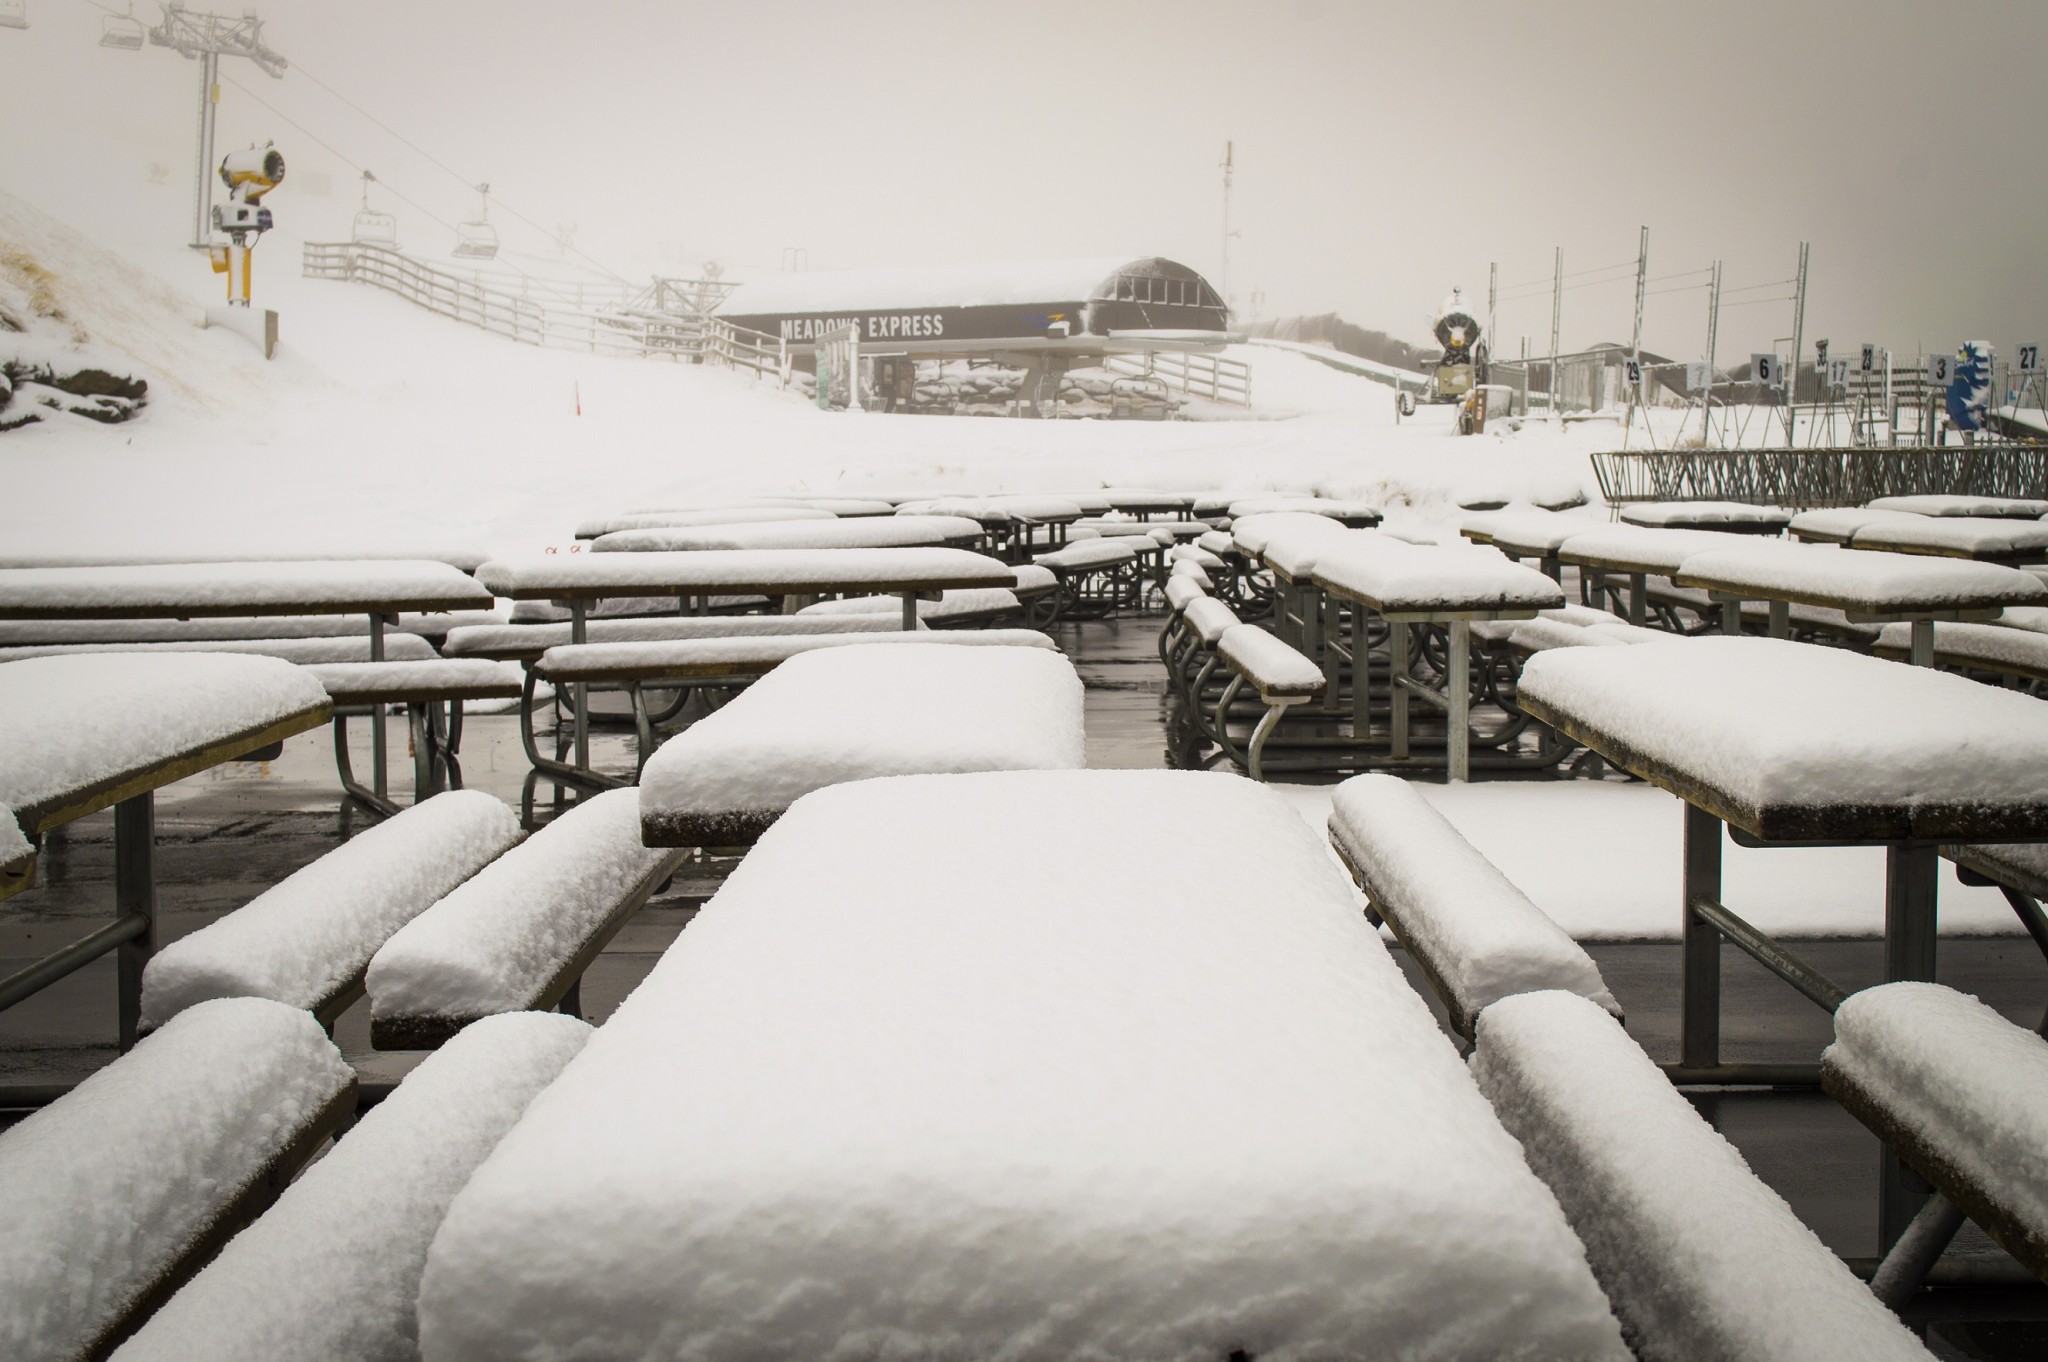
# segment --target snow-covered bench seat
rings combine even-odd
[[[1389,924],[1442,1001],[1454,1031],[1469,1043],[1482,1010],[1506,996],[1552,989],[1578,994],[1619,1018],[1622,1012],[1590,956],[1476,849],[1409,782],[1385,773],[1350,778],[1335,789],[1328,829],[1330,842],[1377,914]]]
[[[203,652],[236,653],[273,657],[297,664],[369,662],[372,648],[366,628],[357,631],[305,637],[193,638],[146,641],[66,641],[0,646],[0,662],[43,656],[58,656],[77,653],[165,652]],[[416,661],[438,656],[426,638],[410,633],[392,633],[383,640],[384,657],[391,660]]]
[[[1382,522],[1382,513],[1377,507],[1362,501],[1309,496],[1256,495],[1233,500],[1220,509],[1234,521],[1256,515],[1278,512],[1314,514],[1326,517],[1351,528],[1372,528]]]
[[[896,647],[845,647],[801,653],[778,666],[731,703],[673,738],[647,761],[639,787],[643,838],[651,846],[738,846],[753,843],[799,796],[827,785],[885,775],[1079,767],[1083,764],[1082,685],[1070,661],[1049,647],[960,647],[908,642]]]
[[[739,682],[766,674],[798,654],[849,647],[917,645],[956,646],[983,645],[1056,650],[1056,645],[1045,635],[1034,630],[926,631],[836,629],[823,631],[657,641],[563,645],[547,649],[533,666],[537,674],[561,684],[574,681],[623,683],[672,682]],[[857,621],[870,616],[850,615],[825,617]]]
[[[1684,636],[1629,624],[1617,618],[1591,623],[1540,616],[1533,619],[1510,622],[1505,641],[1513,648],[1523,653],[1532,653],[1558,647],[1630,645],[1674,641]]]
[[[1868,502],[1868,509],[1905,512],[1932,517],[2005,518],[2032,520],[2048,516],[2048,500],[1951,494],[1924,494],[1881,497]]]
[[[1628,1354],[1568,1228],[1373,932],[1315,838],[1281,797],[1245,781],[1191,772],[1063,771],[873,779],[800,799],[457,1196],[431,1250],[420,1293],[421,1344],[429,1358],[573,1355],[601,1337],[605,1356],[827,1357],[859,1338],[900,1357],[1545,1357],[1621,1362]]]
[[[1150,557],[1160,551],[1160,544],[1148,536],[1076,539],[1060,548],[1033,556],[1033,565],[1052,572],[1058,584],[1048,624],[1071,615],[1100,616],[1135,599],[1138,581]]]
[[[2048,680],[2048,634],[1997,623],[1950,622],[1934,623],[1932,661],[1935,666],[1984,672],[2036,681]],[[1911,649],[1911,625],[1904,623],[1886,624],[1874,642],[1873,651],[1880,657],[1902,660],[1909,658]]]
[[[2048,523],[2016,519],[1925,516],[1871,523],[1855,530],[1846,542],[1852,548],[1967,559],[2013,565],[2048,562]]]
[[[1460,524],[1460,535],[1476,544],[1492,545],[1510,559],[1535,558],[1544,574],[1556,580],[1561,574],[1559,554],[1563,545],[1575,535],[1590,529],[1605,528],[1601,523],[1582,516],[1540,511],[1488,512],[1466,517]]]
[[[514,1011],[579,1010],[581,975],[609,941],[672,874],[686,852],[642,846],[638,791],[618,788],[589,797],[489,864],[393,932],[367,964],[372,1043],[379,1049],[423,1049],[437,1047],[477,1018]]]
[[[309,1012],[331,1031],[335,1019],[363,993],[364,968],[390,935],[516,844],[521,836],[516,815],[497,798],[480,792],[452,791],[433,796],[350,839],[225,916],[158,951],[143,974],[142,1024],[158,1028],[186,1009],[211,997],[262,996]]]
[[[1230,707],[1247,684],[1255,690],[1265,710],[1241,753],[1227,738],[1221,742],[1227,755],[1243,764],[1253,780],[1264,780],[1263,751],[1288,708],[1322,697],[1328,686],[1322,668],[1312,659],[1257,625],[1238,623],[1225,628],[1215,644],[1215,655],[1231,677],[1216,705],[1214,734],[1227,735],[1227,720]]]
[[[1784,1362],[1792,1358],[1926,1361],[1931,1355],[1694,1109],[1635,1042],[1601,1008],[1571,992],[1547,991],[1502,998],[1479,1015],[1471,1072],[1505,1127],[1518,1138],[1530,1165],[1557,1197],[1622,1325],[1624,1335],[1642,1362]]]
[[[920,599],[916,604],[918,623],[933,630],[981,625],[1022,615],[1023,607],[1015,591],[1007,588],[981,588],[941,592],[938,600]],[[893,623],[900,618],[901,602],[890,596],[856,596],[814,603],[798,611],[796,617],[857,618],[882,617]]]
[[[430,1243],[456,1193],[533,1100],[583,1047],[591,1027],[572,1017],[522,1012],[480,1021],[417,1066],[332,1149],[158,1311],[114,1356],[115,1362],[195,1362],[208,1358],[295,1362],[418,1357],[416,1298]]]
[[[642,529],[674,528],[802,521],[831,521],[838,517],[829,510],[797,505],[763,505],[734,507],[639,511],[600,517],[581,522],[575,528],[575,538],[582,540],[593,540],[607,534]]]
[[[1867,989],[1847,997],[1835,1014],[1836,1041],[1822,1054],[1822,1087],[1944,1198],[1981,1227],[2028,1270],[2048,1280],[2048,1039],[2011,1023],[1975,998],[1933,983],[1896,982]],[[1954,1220],[1925,1258],[1931,1263],[1955,1228]]]
[[[1062,548],[1034,556],[1034,563],[1050,570],[1063,579],[1072,574],[1101,571],[1129,564],[1137,557],[1138,549],[1123,536],[1076,541]],[[1134,538],[1149,538],[1149,535],[1139,535]]]
[[[1190,559],[1172,562],[1169,571],[1169,580],[1178,577],[1193,580],[1206,591],[1215,589],[1217,584],[1206,568]]]
[[[492,595],[461,571],[442,562],[370,559],[159,563],[76,567],[0,568],[0,617],[12,619],[124,620],[155,616],[183,619],[260,614],[293,615],[327,613],[391,616],[407,611],[426,612],[492,608]]]
[[[338,775],[345,794],[386,817],[398,810],[381,787],[365,787],[356,779],[348,738],[349,718],[366,715],[379,730],[387,707],[404,705],[412,739],[415,803],[447,786],[460,787],[459,743],[461,706],[472,701],[519,699],[523,692],[523,673],[513,664],[473,658],[431,658],[427,660],[354,661],[312,664],[303,668],[320,682],[333,701],[333,744]],[[441,705],[449,716],[444,723]]]
[[[0,1187],[6,1188],[5,1233],[0,1235],[0,1355],[15,1360],[102,1357],[215,1253],[223,1242],[270,1203],[324,1140],[355,1110],[355,1072],[309,1014],[263,998],[216,999],[193,1007],[49,1106],[0,1135]]]
[[[589,620],[585,627],[586,643],[642,642],[802,633],[871,632],[900,629],[900,621],[863,616],[836,620],[786,615],[680,616],[672,614],[664,617]],[[566,622],[519,624],[453,629],[442,646],[445,656],[531,663],[550,648],[572,644],[573,624]]]
[[[955,548],[912,547],[908,548],[754,549],[523,556],[490,561],[478,568],[478,580],[504,597],[582,603],[606,597],[740,595],[793,596],[860,592],[919,593],[947,589],[1012,585],[1014,579],[1007,565],[983,555]]]
[[[1826,508],[1804,511],[1794,516],[1787,527],[1790,535],[1804,543],[1845,544],[1858,530],[1881,523],[1917,520],[1925,518],[1915,512],[1859,508]]]
[[[1675,501],[1662,502],[1626,503],[1619,508],[1619,519],[1626,524],[1654,528],[1710,530],[1740,534],[1774,536],[1782,533],[1795,514],[1785,508],[1724,501]]]
[[[883,548],[972,544],[981,539],[984,528],[974,519],[950,515],[895,515],[829,520],[793,520],[768,524],[726,524],[718,526],[654,527],[614,531],[597,537],[592,546],[596,552],[700,551],[715,550]]]

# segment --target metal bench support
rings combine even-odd
[[[1684,813],[1682,911],[1681,1064],[1690,1069],[1710,1069],[1719,1065],[1721,933],[1691,906],[1701,899],[1720,902],[1722,873],[1722,821],[1714,815],[1687,802]]]

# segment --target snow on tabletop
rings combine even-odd
[[[799,495],[770,497],[774,501],[792,506],[827,512],[835,516],[856,518],[889,515],[894,513],[894,505],[886,501],[870,498],[832,497],[815,497]]]
[[[1014,566],[1015,590],[1040,594],[1057,588],[1057,576],[1050,569],[1037,564],[1023,564]]]
[[[517,694],[523,686],[524,676],[516,663],[477,659],[439,658],[425,661],[391,662],[352,662],[313,664],[304,667],[339,704],[368,696],[398,702],[414,695],[436,696],[483,691]]]
[[[541,596],[600,592],[672,595],[709,591],[774,590],[779,587],[839,588],[916,588],[927,584],[1006,585],[1012,580],[1007,567],[994,558],[956,548],[916,547],[908,548],[772,549],[545,555],[493,560],[478,569],[478,579],[502,596]]]
[[[828,785],[882,775],[1080,767],[1084,763],[1082,686],[1071,662],[1051,648],[999,647],[962,648],[913,636],[895,648],[848,647],[807,652],[786,660],[731,703],[673,738],[650,758],[640,778],[641,814],[649,825],[732,817],[751,827],[778,814],[802,794]]]
[[[1681,501],[1625,504],[1619,508],[1619,518],[1625,523],[1648,527],[1699,528],[1711,525],[1736,525],[1756,527],[1783,527],[1793,518],[1793,512],[1784,508],[1723,501]]]
[[[1447,1040],[1366,922],[1319,839],[1264,787],[1216,773],[1072,771],[874,780],[810,794],[762,839],[650,975],[487,1160],[450,1208],[421,1283],[422,1344],[436,1362],[521,1358],[988,1357],[1184,1357],[1625,1358],[1616,1327],[1555,1204],[1491,1115]],[[1058,848],[1051,858],[1017,857],[1018,845]]]
[[[1077,520],[1070,528],[1070,536],[1077,531],[1088,531],[1101,538],[1144,539],[1152,538],[1155,527],[1149,522],[1120,519]]]
[[[1886,1106],[1887,1114],[1914,1131],[1976,1185],[1995,1188],[2026,1224],[2048,1228],[2048,1040],[2009,1021],[1977,999],[1936,984],[1907,982],[1881,985],[1853,994],[1835,1014],[1836,1039],[1822,1059]]]
[[[0,664],[0,801],[22,812],[193,751],[327,706],[327,696],[317,680],[294,664],[267,657],[169,652],[39,658]]]
[[[520,1013],[479,1020],[428,1057],[334,1147],[113,1355],[120,1362],[202,1362],[223,1358],[261,1359],[265,1362],[401,1362],[419,1357],[416,1300],[428,1248],[451,1200],[533,1099],[581,1049],[592,1031],[588,1023],[559,1014]]]
[[[710,550],[882,548],[972,542],[982,534],[981,526],[974,520],[948,514],[789,522],[766,525],[637,529],[605,534],[593,543],[594,552],[701,551]]]
[[[966,647],[1022,648],[1058,652],[1057,645],[1046,633],[1028,629],[903,630],[899,627],[880,630],[836,630],[823,632],[655,642],[565,645],[547,650],[538,660],[535,669],[544,675],[559,676],[612,671],[679,669],[727,665],[741,669],[779,664],[804,653],[836,651],[851,645],[898,646],[921,644],[947,648]],[[822,617],[840,620],[883,617],[853,615]]]
[[[2009,667],[2048,670],[2048,635],[1999,623],[1943,622],[1933,623],[1935,650],[1938,658],[1951,658]],[[1875,644],[1880,650],[1905,656],[1910,648],[1912,625],[1904,621],[1884,625]]]
[[[1377,520],[1382,514],[1377,507],[1362,501],[1313,497],[1253,496],[1232,501],[1223,510],[1234,519],[1272,512],[1304,512],[1342,520]]]
[[[1922,516],[1904,520],[1869,525],[1855,531],[1849,543],[1857,549],[1940,549],[1960,554],[2009,556],[2025,553],[2040,555],[2048,548],[2048,524],[2035,520]]]
[[[837,515],[828,510],[798,506],[777,506],[719,509],[634,512],[596,518],[578,523],[574,530],[577,539],[593,539],[609,534],[634,530],[835,520]]]
[[[192,652],[241,654],[271,657],[297,664],[367,662],[371,653],[367,633],[349,636],[329,637],[249,639],[195,639],[176,641],[102,643],[75,642],[0,648],[0,663],[28,658],[84,653]],[[438,656],[425,638],[409,633],[390,633],[385,638],[385,656],[393,660],[425,660]]]
[[[641,845],[638,792],[622,788],[594,796],[571,809],[400,927],[369,961],[367,979],[373,1017],[468,1017],[527,1008],[635,886],[675,853]]]
[[[16,647],[49,643],[111,643],[225,639],[230,640],[323,638],[368,634],[369,622],[365,615],[335,615],[219,617],[185,620],[157,619],[129,620],[70,620],[0,621],[0,646]]]
[[[519,842],[519,822],[512,810],[495,797],[477,791],[450,791],[436,795],[359,834],[225,916],[161,949],[148,961],[143,978],[142,1018],[145,1026],[160,1026],[188,1007],[213,997],[258,996],[310,1011],[363,971],[379,947],[397,930]]]
[[[1575,940],[1667,941],[1679,938],[1681,914],[1683,804],[1676,796],[1644,782],[1570,781],[1554,783],[1490,782],[1455,785],[1420,784],[1415,788],[1476,848]],[[1884,928],[1886,856],[1882,846],[1742,847],[1724,830],[1722,839],[1723,899],[1761,930],[1780,938],[1881,938]],[[1997,888],[1963,885],[1946,864],[1941,874],[1939,931],[1943,937],[2021,936],[2024,930]],[[1333,787],[1272,784],[1319,834],[1330,821]]]
[[[1877,613],[1931,609],[1988,607],[2048,603],[2048,587],[2027,574],[1999,565],[1922,555],[1846,549],[1781,541],[1762,541],[1739,547],[1716,549],[1687,557],[1674,576],[1676,584],[1802,600]]]
[[[1101,568],[1131,562],[1138,552],[1121,538],[1099,539],[1075,541],[1060,549],[1034,555],[1034,564],[1051,569],[1078,571]]]
[[[1630,525],[1599,525],[1572,533],[1560,547],[1560,559],[1566,563],[1667,575],[1689,556],[1718,548],[1739,548],[1756,542],[1753,536],[1740,536],[1721,531],[1658,528]]]
[[[0,1355],[17,1360],[80,1356],[212,1223],[227,1199],[254,1180],[354,1078],[352,1069],[309,1014],[266,999],[215,999],[185,1012],[58,1100],[0,1135],[0,1187],[6,1188],[6,1233],[0,1236]]]
[[[58,611],[220,614],[262,614],[279,607],[301,612],[310,605],[352,611],[379,603],[432,604],[438,608],[490,607],[492,596],[464,573],[444,563],[422,560],[274,560],[108,566],[0,569],[0,615]]]
[[[6,804],[0,802],[0,866],[18,865],[34,854],[34,847],[22,832],[12,811]]]
[[[0,553],[0,569],[232,564],[241,562],[426,561],[444,565],[467,575],[490,556],[474,543],[440,543],[399,540],[382,542],[376,533],[339,535],[326,539],[269,539],[251,534],[247,525],[236,525],[229,539],[236,545],[235,551],[194,550],[188,542],[167,542],[159,546],[127,540],[118,548],[91,550],[61,550],[30,553]]]
[[[1336,534],[1346,532],[1346,527],[1333,518],[1309,512],[1277,511],[1248,516],[1233,520],[1230,532],[1234,546],[1241,552],[1253,555],[1263,554],[1269,541],[1284,531],[1313,534]]]
[[[947,589],[938,600],[919,599],[915,604],[919,620],[940,623],[955,619],[989,617],[1018,611],[1022,608],[1015,592],[1007,588]],[[902,599],[896,596],[859,596],[815,603],[800,610],[794,618],[884,615],[900,623]]]
[[[894,623],[877,623],[856,618],[833,622],[799,616],[671,616],[586,622],[587,642],[633,642],[793,633],[879,630],[900,627]],[[573,624],[561,623],[460,628],[450,632],[443,646],[444,655],[455,656],[515,652],[537,655],[548,647],[566,645],[572,642]]]
[[[1618,1007],[1592,959],[1456,830],[1412,784],[1392,775],[1370,774],[1347,779],[1335,788],[1328,832],[1366,882],[1373,900],[1398,922],[1401,938],[1427,959],[1469,1014],[1506,996],[1543,989],[1564,989],[1612,1011]]]
[[[1604,527],[1602,522],[1582,516],[1536,511],[1483,513],[1464,517],[1460,531],[1468,538],[1474,537],[1531,554],[1546,554],[1554,551],[1575,534]]]
[[[1337,551],[1360,538],[1378,539],[1375,530],[1337,528],[1337,532],[1297,525],[1274,527],[1265,537],[1260,553],[1267,566],[1292,581],[1305,581],[1321,557]]]
[[[1227,629],[1219,639],[1218,650],[1225,664],[1262,691],[1285,697],[1320,694],[1328,682],[1320,666],[1315,661],[1257,625],[1239,623]]]
[[[1931,1355],[1704,1120],[1614,1019],[1570,992],[1544,991],[1504,999],[1480,1014],[1471,1074],[1563,1207],[1642,1362],[1781,1362],[1790,1358],[1926,1359]]]
[[[1556,608],[1565,602],[1558,583],[1534,569],[1511,561],[1491,546],[1446,546],[1433,548],[1406,544],[1382,535],[1369,539],[1362,535],[1320,555],[1312,574],[1316,582],[1335,594],[1362,597],[1386,611],[1438,611],[1451,612]]]
[[[1794,516],[1788,526],[1789,533],[1800,539],[1819,542],[1843,542],[1856,531],[1868,526],[1909,521],[1923,518],[1916,512],[1862,508],[1827,508],[1805,511]]]
[[[1907,512],[1929,516],[2001,517],[2019,519],[2036,519],[2048,514],[2048,500],[1943,494],[1878,497],[1868,504],[1869,509]]]
[[[1768,807],[1884,806],[1910,812],[1926,804],[1989,811],[2014,804],[2028,810],[2048,809],[2048,708],[2032,697],[1953,675],[1826,647],[1757,637],[1697,637],[1680,647],[1562,649],[1534,655],[1524,668],[1517,693],[1657,764],[1716,790],[1751,812]]]

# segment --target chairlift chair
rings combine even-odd
[[[478,186],[483,204],[479,219],[457,224],[457,241],[453,254],[458,257],[485,260],[494,259],[499,249],[498,235],[488,220],[488,201],[489,187],[487,183]]]
[[[23,29],[29,27],[26,9],[26,0],[0,0],[0,27]]]
[[[140,23],[130,15],[109,14],[104,17],[99,45],[120,50],[140,50],[144,44],[144,29]]]
[[[394,248],[398,246],[395,216],[389,213],[370,210],[367,201],[368,184],[374,180],[374,174],[365,168],[362,173],[362,203],[359,212],[355,215],[352,232],[352,241],[361,244],[370,244]]]

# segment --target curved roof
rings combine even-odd
[[[716,311],[733,316],[1083,301],[1099,296],[1103,287],[1120,272],[1157,273],[1157,266],[1174,264],[1156,257],[1119,256],[988,265],[970,265],[874,270],[805,272],[776,275],[746,283],[733,291]]]

